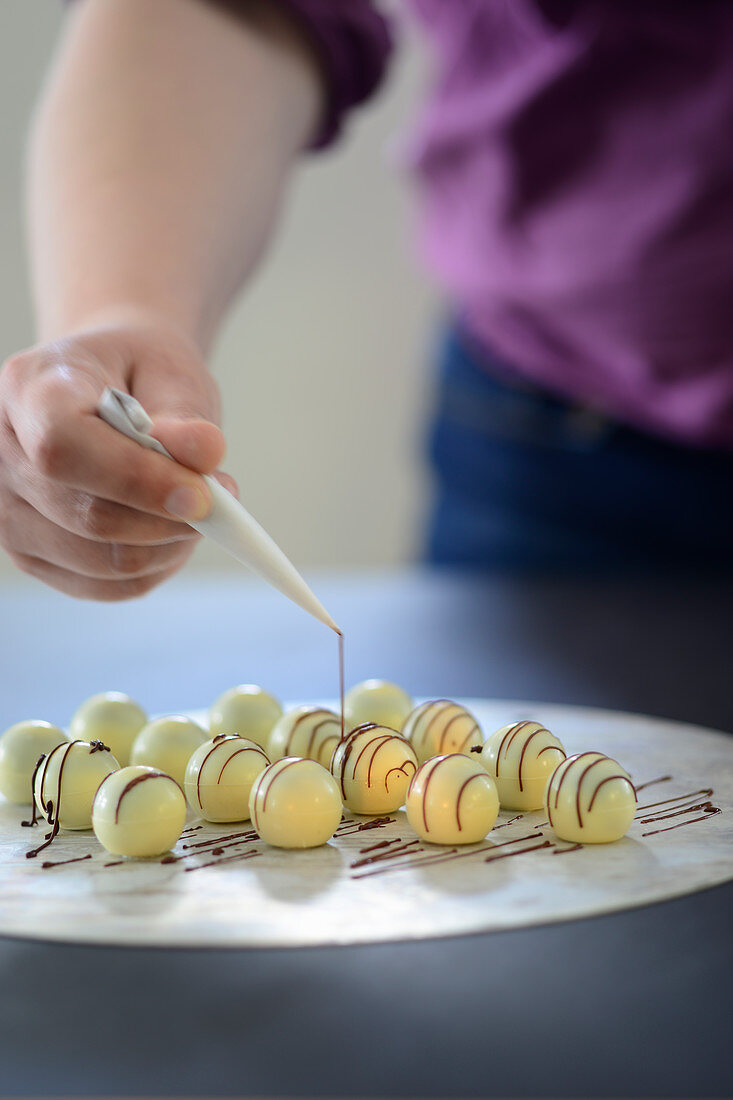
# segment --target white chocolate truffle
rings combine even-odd
[[[475,843],[484,839],[495,823],[499,809],[499,799],[495,784],[479,761],[457,753],[432,758],[420,766],[410,782],[406,800],[406,810],[409,823],[421,839],[435,844],[450,845]]]
[[[410,744],[394,730],[374,724],[365,724],[354,729],[337,746],[331,762],[331,773],[339,783],[343,802],[351,811],[361,814],[380,814],[392,812],[403,805],[408,784],[417,767],[417,758]]]
[[[36,772],[34,784],[35,801],[39,810],[49,821],[66,830],[84,830],[91,828],[91,810],[94,797],[101,782],[109,775],[118,770],[118,762],[102,742],[65,741],[55,747],[41,763]]]
[[[335,713],[327,709],[309,706],[301,706],[287,712],[277,721],[270,734],[268,742],[268,754],[273,762],[287,756],[294,756],[315,760],[328,770],[334,750],[340,739],[341,733],[341,720]]]
[[[496,783],[501,806],[507,809],[530,811],[542,808],[544,793],[549,777],[566,756],[561,742],[540,723],[533,721],[520,721],[501,728],[485,742],[480,755],[481,762]]]
[[[186,803],[179,786],[170,776],[153,768],[142,766],[128,766],[113,773],[102,782],[96,794],[92,808],[92,826],[98,840],[110,854],[131,857],[154,857],[168,852],[180,838],[186,819]]]
[[[267,751],[268,737],[274,725],[283,713],[282,705],[277,699],[256,685],[243,684],[233,688],[222,694],[211,706],[209,712],[209,731],[211,736],[236,733],[245,738],[253,741]]]
[[[170,775],[183,790],[187,765],[193,752],[208,739],[206,732],[196,722],[182,715],[172,715],[156,719],[144,726],[133,743],[130,758],[131,765],[149,766]]]
[[[121,766],[126,766],[129,762],[131,748],[136,736],[149,720],[147,714],[135,701],[125,694],[117,692],[108,692],[95,695],[83,702],[72,717],[70,725],[70,738],[89,741],[100,740],[107,745]]]
[[[627,831],[636,813],[636,792],[629,775],[617,762],[599,752],[585,752],[569,757],[557,767],[547,785],[544,804],[550,825],[560,839],[574,843],[607,843],[620,839]]]
[[[483,739],[480,727],[474,716],[464,707],[453,701],[442,699],[421,704],[410,713],[403,726],[401,734],[411,742],[420,764],[437,755],[459,753],[470,754],[472,748],[482,744]]]
[[[42,720],[30,720],[17,723],[5,731],[0,738],[0,793],[12,803],[29,804],[33,803],[32,786],[32,778],[40,756],[49,754],[58,744],[69,741],[66,734],[56,726]]]
[[[413,707],[412,699],[403,688],[393,683],[378,679],[368,679],[351,687],[344,697],[344,715],[347,732],[358,725],[373,723],[400,732],[404,722]]]
[[[287,757],[270,765],[260,776],[252,788],[249,805],[252,822],[259,836],[268,844],[283,848],[309,848],[324,844],[332,837],[342,818],[342,804],[337,783],[322,766],[311,760]]]
[[[206,820],[213,822],[230,822],[249,820],[249,796],[254,782],[271,762],[262,748],[254,742],[234,734],[230,735],[220,734],[196,748],[189,760],[185,775],[185,794],[191,809]]]

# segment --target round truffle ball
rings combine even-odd
[[[210,822],[234,822],[249,820],[249,796],[254,782],[270,763],[268,757],[259,745],[236,734],[228,735],[220,734],[196,748],[189,760],[185,775],[185,794],[192,811]]]
[[[257,779],[251,791],[249,805],[252,822],[259,836],[268,844],[283,848],[307,848],[322,845],[332,837],[342,818],[342,805],[337,783],[322,766],[311,760],[287,757],[270,765]]]
[[[379,679],[368,679],[351,687],[344,697],[344,715],[347,732],[358,725],[373,723],[399,732],[413,705],[412,699],[403,688],[393,683]]]
[[[93,802],[91,820],[96,837],[109,853],[129,857],[155,857],[169,851],[180,838],[186,819],[186,804],[180,787],[170,776],[153,768],[144,766],[128,766],[111,774],[101,783]]]
[[[483,840],[494,825],[499,811],[499,799],[495,784],[480,762],[459,753],[434,757],[421,765],[411,780],[407,791],[406,804],[407,818],[412,828],[424,841],[444,845],[471,844]]]
[[[483,738],[478,722],[466,708],[453,701],[443,699],[426,702],[418,706],[409,714],[402,728],[403,736],[411,742],[420,764],[437,755],[459,753],[470,754],[472,748],[482,744]]]
[[[33,803],[32,778],[40,756],[47,755],[59,744],[68,741],[66,734],[56,726],[42,720],[30,720],[17,723],[6,730],[0,738],[0,793],[11,802],[21,804]]]
[[[144,726],[133,743],[129,762],[136,766],[148,766],[168,774],[183,788],[186,770],[190,757],[199,746],[208,740],[207,734],[196,722],[182,715],[172,715],[156,719]]]
[[[480,755],[481,762],[496,783],[501,806],[507,809],[529,811],[542,808],[545,788],[550,775],[566,756],[561,741],[540,723],[533,721],[520,721],[501,728],[485,742]]]
[[[351,811],[361,814],[380,814],[392,812],[403,805],[408,784],[417,767],[417,758],[410,744],[394,730],[374,724],[366,724],[355,728],[338,745],[333,755],[330,770],[340,786],[343,802]]]
[[[91,810],[94,797],[101,782],[109,775],[118,770],[118,762],[101,742],[77,741],[59,743],[43,761],[36,772],[34,787],[35,799],[39,811],[50,820],[57,821],[60,828],[68,830],[83,830],[91,828]]]
[[[95,695],[83,702],[72,717],[70,725],[70,738],[89,741],[100,740],[107,745],[122,767],[128,765],[132,745],[137,735],[148,721],[147,714],[135,701],[125,694],[117,692],[108,692]]]
[[[245,738],[253,741],[267,751],[268,737],[274,725],[283,712],[282,704],[273,696],[256,685],[245,684],[237,686],[223,693],[211,706],[209,712],[209,731],[211,736],[236,733]]]
[[[620,839],[627,831],[636,813],[636,792],[629,775],[616,761],[599,752],[586,752],[570,756],[555,769],[548,783],[543,804],[550,824],[559,839],[574,843],[606,843]]]
[[[268,742],[268,754],[273,762],[287,756],[296,756],[314,760],[328,769],[334,750],[339,741],[341,732],[341,720],[335,713],[327,709],[309,706],[301,706],[287,712],[277,721],[270,734]]]

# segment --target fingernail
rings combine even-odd
[[[169,514],[177,519],[189,522],[195,522],[203,519],[209,514],[211,506],[210,498],[203,491],[192,487],[180,486],[172,490],[165,503],[165,509]]]

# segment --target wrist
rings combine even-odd
[[[61,311],[51,319],[42,320],[39,324],[39,341],[43,343],[74,334],[111,329],[125,329],[152,332],[183,345],[198,359],[206,356],[208,340],[200,327],[185,316],[185,311],[167,306],[158,306],[133,300],[120,299],[103,304]]]

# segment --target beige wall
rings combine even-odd
[[[285,218],[268,260],[227,322],[216,350],[214,367],[222,387],[229,452],[227,467],[239,481],[243,501],[301,566],[385,565],[408,560],[418,542],[419,518],[424,507],[425,481],[419,457],[419,427],[426,402],[427,354],[434,312],[433,297],[411,259],[408,187],[393,166],[395,136],[409,117],[423,78],[414,46],[407,40],[382,97],[350,122],[347,141],[335,150],[309,159],[296,178]],[[3,357],[32,341],[32,326],[25,279],[20,208],[23,135],[37,88],[62,17],[60,0],[2,0],[0,19],[0,131],[3,153],[0,163],[0,338]],[[217,549],[202,547],[194,563],[201,568],[230,566]],[[13,570],[8,559],[0,553],[0,573]]]

